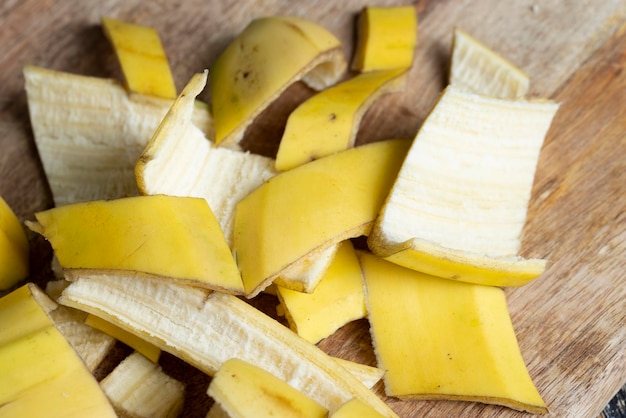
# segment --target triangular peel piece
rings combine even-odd
[[[134,171],[137,159],[172,104],[171,100],[137,94],[131,94],[116,80],[91,77],[55,71],[33,66],[24,66],[24,74],[30,119],[36,145],[56,206],[83,201],[120,198],[138,194]],[[207,108],[200,105],[195,108],[193,122],[204,132],[212,132],[212,121]]]
[[[395,417],[395,413],[379,398],[333,359],[317,347],[301,338],[286,327],[235,296],[179,285],[169,282],[151,280],[139,277],[103,276],[82,275],[64,290],[59,302],[95,314],[129,331],[136,333],[164,350],[175,355],[208,374],[212,376],[227,359],[238,358],[253,363],[273,374],[309,396],[331,411],[353,397],[359,398],[386,416]]]
[[[513,99],[524,97],[528,92],[530,80],[528,76],[518,68],[461,29],[455,27],[452,45],[452,53],[449,82],[453,86],[475,93],[496,97]]]
[[[77,203],[36,213],[37,222],[27,222],[28,226],[45,237],[50,243],[69,280],[73,278],[77,270],[89,270],[93,272],[122,273],[183,282],[191,285],[240,294],[243,290],[242,280],[230,250],[227,245],[222,232],[206,201],[199,198],[157,195],[153,196],[140,196],[114,200]]]
[[[369,237],[368,244],[372,252],[393,262],[434,275],[467,282],[503,286],[519,286],[539,276],[545,268],[545,260],[525,260],[518,255],[540,149],[559,104],[548,101],[505,100],[470,93],[448,86],[419,131]]]
[[[357,147],[331,155],[277,175],[258,188],[238,203],[235,218],[234,250],[244,283],[246,296],[253,297],[265,288],[291,264],[319,250],[346,239],[368,234],[372,223],[382,204],[401,164],[410,141],[402,140],[387,140]]]
[[[473,401],[500,405],[533,413],[546,413],[547,409],[527,370],[519,348],[509,314],[504,291],[496,287],[457,282],[431,276],[395,265],[363,251],[360,256],[365,279],[367,304],[373,342],[379,367],[387,371],[384,377],[386,395],[407,399],[441,399]]]
[[[210,84],[215,123],[215,141],[217,145],[238,148],[246,129],[258,115],[290,85],[300,79],[316,90],[320,90],[338,81],[347,66],[340,42],[335,36],[320,26],[302,18],[291,16],[275,16],[253,20],[226,49],[218,58],[210,71]]]

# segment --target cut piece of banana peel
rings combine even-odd
[[[0,390],[0,417],[33,417],[37,416],[56,417],[83,417],[87,416],[116,417],[116,414],[93,376],[69,343],[54,325],[48,313],[56,307],[55,303],[33,284],[26,284],[0,299]]]
[[[145,418],[175,418],[179,416],[184,404],[185,390],[184,384],[165,373],[161,367],[139,353],[135,351],[119,363],[100,383],[102,389],[112,404],[118,414],[122,417]]]
[[[64,270],[66,278],[70,281],[77,270],[102,271],[109,272],[122,271],[131,276],[140,275],[154,279],[178,281],[192,285],[239,294],[243,293],[243,283],[237,266],[216,219],[206,201],[199,198],[155,195],[151,196],[139,196],[106,201],[83,202],[50,209],[35,214],[36,222],[26,222],[30,228],[43,236],[50,242],[55,254]]]
[[[365,279],[366,296],[372,339],[379,367],[387,371],[384,377],[386,395],[406,399],[443,399],[472,401],[506,406],[513,409],[535,413],[546,413],[547,409],[529,374],[520,351],[509,314],[504,291],[497,287],[455,282],[401,267],[368,253],[359,253]]]
[[[138,194],[134,171],[137,160],[171,105],[173,101],[150,96],[130,93],[116,80],[84,76],[56,71],[28,65],[23,68],[29,113],[35,142],[56,206],[77,202],[133,196]],[[212,120],[207,107],[197,102],[193,114],[193,123],[210,136],[213,129]]]
[[[172,100],[177,97],[177,91],[166,54],[158,33],[154,28],[135,24],[112,18],[102,17],[102,26],[105,34],[111,43],[120,64],[127,86],[130,91],[146,95],[151,95]]]
[[[469,93],[448,85],[420,129],[376,221],[368,240],[368,247],[377,255],[395,263],[430,274],[455,280],[495,286],[520,286],[543,274],[546,260],[521,258],[518,254],[535,172],[542,143],[559,105],[549,101],[508,100]]]
[[[30,246],[25,230],[21,222],[7,202],[0,195],[0,291],[7,291],[28,277],[29,272]]]
[[[273,417],[290,418],[326,418],[329,410],[311,398],[262,368],[251,363],[233,357],[222,364],[215,374],[209,386],[207,393],[219,404],[221,409],[230,417],[242,417],[269,418]]]
[[[253,363],[278,377],[309,396],[331,411],[350,399],[355,397],[372,406],[385,416],[396,416],[394,412],[370,390],[329,356],[282,325],[235,296],[138,277],[95,275],[83,275],[79,277],[66,288],[59,300],[63,304],[77,308],[99,316],[127,330],[133,332],[212,376],[226,360],[235,357]]]
[[[314,89],[320,90],[337,82],[344,72],[347,66],[340,42],[335,36],[322,27],[305,19],[293,16],[274,16],[254,20],[234,39],[210,69],[210,79],[211,95],[215,124],[215,141],[217,145],[238,148],[245,131],[255,118],[290,85],[296,81],[301,80]],[[280,40],[281,48],[276,47],[276,40]]]
[[[410,142],[405,140],[388,140],[368,144],[331,155],[282,173],[269,180],[239,202],[236,208],[233,250],[242,275],[246,296],[253,297],[268,286],[291,264],[312,255],[346,239],[368,234],[372,224],[395,178]]]
[[[289,115],[276,157],[276,169],[281,171],[288,170],[317,159],[353,147],[362,117],[375,101],[383,95],[401,91],[404,86],[406,78],[406,69],[377,71],[360,74],[318,93],[300,105]]]
[[[516,99],[524,97],[528,93],[530,80],[527,75],[513,64],[464,31],[459,28],[455,28],[453,35],[451,64],[449,78],[449,83],[457,88],[480,94],[508,99]]]

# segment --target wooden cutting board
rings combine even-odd
[[[446,82],[452,28],[461,27],[519,66],[531,76],[531,96],[550,98],[562,103],[541,152],[523,243],[522,255],[550,259],[546,274],[527,286],[507,290],[510,310],[522,353],[530,372],[550,410],[550,417],[595,417],[626,381],[626,116],[626,3],[622,0],[591,1],[535,0],[481,0],[469,1],[433,0],[414,3],[419,17],[419,42],[405,92],[381,98],[367,114],[358,138],[359,143],[395,137],[413,137]],[[32,218],[33,212],[51,207],[52,202],[30,129],[21,68],[27,63],[86,75],[121,78],[117,62],[98,24],[102,15],[155,27],[161,35],[179,88],[196,72],[209,67],[221,50],[254,18],[274,14],[292,14],[306,17],[328,28],[342,40],[348,57],[353,53],[355,15],[365,5],[408,4],[394,1],[224,1],[191,0],[186,2],[113,0],[96,2],[79,1],[4,0],[0,8],[0,193],[23,220]],[[401,417],[522,417],[528,415],[500,407],[461,402],[433,401],[387,401]],[[254,124],[246,139],[262,142],[262,152],[272,153],[288,112],[312,92],[297,84]],[[352,360],[375,364],[365,319],[346,326],[319,345],[329,353]],[[185,416],[203,416],[211,402],[204,393],[209,379],[165,355],[163,362],[171,373],[190,382]],[[44,283],[49,273],[50,247],[39,238],[31,235],[33,267],[32,281]],[[266,297],[263,306],[274,302]],[[375,388],[382,397],[382,385]]]

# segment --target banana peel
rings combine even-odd
[[[124,272],[153,278],[180,281],[191,285],[215,289],[238,294],[244,292],[240,274],[220,228],[206,201],[199,198],[156,195],[132,197],[107,201],[97,201],[77,203],[35,213],[36,222],[26,223],[32,230],[42,235],[50,242],[67,278],[71,280],[77,270]]]
[[[21,281],[27,278],[29,273],[29,255],[30,245],[24,229],[21,222],[12,209],[4,199],[0,196],[0,291],[7,290],[18,284]]]
[[[146,26],[134,24],[117,19],[106,17],[102,19],[102,26],[105,34],[111,43],[121,66],[127,87],[131,91],[146,95],[152,95],[172,100],[176,98],[177,91],[166,54],[158,33],[154,28]]]
[[[327,418],[328,410],[323,406],[303,393],[292,387],[284,381],[263,369],[243,360],[233,358],[226,361],[217,371],[212,379],[207,392],[220,406],[227,415],[233,418],[255,417],[262,418],[278,417],[285,418]]]
[[[546,267],[546,260],[521,258],[518,254],[536,167],[542,143],[559,105],[550,101],[509,100],[473,94],[448,85],[420,129],[376,221],[367,243],[373,253],[395,263],[430,274],[455,280],[495,286],[521,286],[541,275]]]
[[[119,198],[138,195],[134,169],[137,160],[172,104],[171,100],[129,92],[116,80],[78,75],[27,65],[23,70],[30,120],[38,153],[56,206],[85,201]],[[199,129],[212,136],[212,120],[206,105],[195,102],[193,121]]]
[[[342,240],[367,234],[387,194],[405,155],[409,140],[388,140],[369,144],[343,151],[284,172],[274,177],[240,201],[236,206],[233,249],[242,275],[246,297],[253,297],[272,283],[288,265]]]
[[[95,379],[72,347],[55,326],[47,313],[56,307],[55,303],[33,284],[26,284],[0,299],[0,390],[0,417],[32,417],[36,416],[57,417],[116,417],[116,414]]]
[[[212,107],[215,124],[215,144],[238,149],[246,129],[256,117],[290,85],[300,80],[315,90],[320,90],[337,82],[344,72],[347,66],[340,42],[335,36],[322,27],[305,19],[293,16],[274,16],[254,20],[232,41],[210,69],[210,79]]]
[[[363,418],[382,418],[383,416],[375,410],[368,405],[357,399],[353,399],[342,405],[342,406],[329,416],[329,418],[356,418],[354,417]]]
[[[357,42],[355,53],[351,65],[352,70],[364,72],[379,70],[408,69],[413,64],[414,51],[417,41],[417,18],[415,6],[400,6],[398,7],[365,7],[358,16],[357,25]]]
[[[513,64],[461,29],[455,28],[453,36],[449,83],[456,87],[470,92],[508,99],[516,99],[523,98],[528,93],[530,82],[529,76]]]
[[[62,304],[89,312],[134,333],[210,375],[214,375],[223,363],[231,358],[237,358],[257,365],[306,394],[331,411],[350,399],[356,397],[369,404],[385,416],[396,417],[395,413],[379,398],[333,359],[314,345],[306,341],[281,324],[235,296],[177,284],[138,277],[92,275],[82,272],[64,291],[59,300]]]
[[[432,276],[396,265],[362,251],[359,255],[365,279],[366,297],[372,338],[379,367],[387,370],[384,379],[386,395],[405,399],[440,399],[472,401],[506,406],[513,409],[535,413],[546,413],[547,409],[529,374],[520,351],[509,314],[504,291],[498,287],[456,282]]]

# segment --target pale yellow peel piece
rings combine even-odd
[[[309,396],[331,411],[353,397],[359,398],[387,416],[393,417],[397,416],[386,404],[332,358],[279,323],[235,296],[178,285],[174,283],[135,277],[84,275],[66,288],[59,302],[78,308],[99,316],[129,331],[136,333],[164,350],[175,355],[208,374],[212,376],[227,359],[238,358],[253,363],[273,374]]]
[[[116,19],[104,17],[102,21],[103,30],[113,47],[117,56],[129,90],[142,94],[158,96],[167,99],[174,99],[177,94],[175,85],[167,57],[158,33],[154,28],[130,23]]]
[[[129,332],[105,320],[94,315],[88,314],[84,322],[85,324],[106,334],[118,340],[132,348],[141,355],[154,363],[158,363],[161,352],[159,348],[132,333]]]
[[[263,418],[277,417],[286,418],[327,418],[328,410],[315,401],[272,374],[248,362],[234,358],[227,361],[220,367],[209,385],[208,393],[231,418],[244,418],[248,417]]]
[[[545,268],[545,260],[525,259],[518,255],[540,149],[559,104],[548,101],[505,100],[470,93],[448,86],[420,129],[370,234],[368,244],[372,252],[393,262],[427,273],[460,281],[501,286],[519,286],[537,277]]]
[[[56,328],[47,313],[56,306],[43,292],[31,284],[27,284],[0,299],[0,381],[0,417],[4,418],[45,416],[53,418],[92,417],[116,417],[113,409],[100,389],[97,382],[68,342]]]
[[[289,116],[276,157],[276,170],[288,170],[311,161],[353,147],[362,117],[374,102],[383,95],[399,91],[404,87],[406,70],[396,70],[378,71],[360,74],[348,80],[326,89],[301,104]]]
[[[133,352],[125,359],[108,375],[99,384],[113,405],[120,417],[145,418],[175,418],[179,416],[184,404],[185,388],[184,384],[168,375],[156,364],[137,352]]]
[[[237,267],[217,222],[205,200],[197,198],[157,195],[134,197],[109,201],[96,201],[73,204],[36,213],[37,223],[27,223],[48,240],[66,273],[66,277],[71,280],[77,269],[96,271],[124,271],[133,275],[142,275],[184,282],[194,286],[206,287],[234,293],[243,293],[242,281]]]
[[[416,11],[414,6],[401,6],[399,7],[367,7],[363,9],[358,18],[357,29],[357,45],[351,66],[353,70],[367,72],[365,71],[396,69],[407,69],[412,65],[417,38],[418,25]]]
[[[115,80],[84,76],[55,71],[33,66],[24,66],[24,74],[30,119],[36,145],[53,197],[55,206],[84,201],[121,198],[138,194],[134,170],[137,159],[172,104],[171,100],[137,94],[130,94]],[[211,117],[206,108],[199,105],[194,108],[193,123],[210,136],[213,128]]]
[[[301,80],[318,90],[334,84],[344,72],[346,64],[340,41],[325,29],[314,23],[298,17],[288,16],[275,16],[253,20],[226,49],[218,58],[210,71],[210,80],[212,103],[215,122],[215,144],[239,149],[239,143],[248,127],[256,116],[281,94],[287,87],[296,81]]]
[[[2,197],[0,197],[0,290],[7,290],[16,285],[27,277],[29,273],[29,242],[21,222],[12,209]]]
[[[327,337],[347,323],[365,317],[366,313],[363,286],[363,279],[359,262],[353,247],[350,241],[345,241],[340,244],[334,259],[326,273],[313,293],[309,294],[295,291],[277,286],[277,294],[291,329],[305,339],[314,344]]]
[[[496,287],[450,281],[407,269],[366,253],[360,253],[366,285],[366,297],[373,342],[379,367],[386,370],[384,378],[386,394],[405,399],[444,399],[472,401],[502,405],[515,409],[535,413],[546,413],[547,409],[530,376],[522,358],[509,314],[504,291]]]
[[[514,99],[524,97],[528,92],[530,80],[524,72],[461,29],[455,28],[453,37],[451,65],[449,79],[449,83],[455,87],[475,93],[496,97]]]
[[[271,283],[285,268],[316,250],[347,239],[367,234],[385,198],[405,155],[409,140],[389,140],[369,144],[344,151],[279,174],[268,181],[238,203],[235,218],[234,252],[243,278],[246,296],[251,297],[256,295]]]
[[[383,416],[366,404],[357,399],[352,399],[344,404],[337,410],[328,417],[330,418],[382,418]]]

